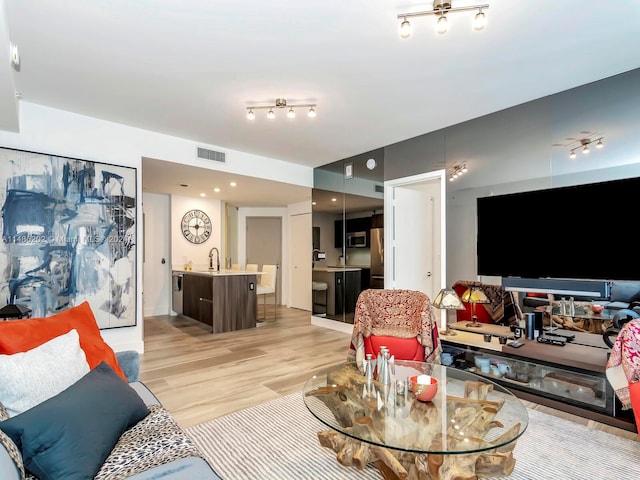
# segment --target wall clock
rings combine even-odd
[[[212,229],[212,224],[210,219],[206,213],[196,208],[185,213],[181,222],[181,228],[184,238],[193,244],[200,244],[206,241],[210,237]]]

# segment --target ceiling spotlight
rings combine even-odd
[[[453,166],[449,174],[449,181],[453,181],[458,178],[464,174],[468,171],[466,164],[467,163],[461,163],[463,164],[458,164]]]
[[[220,192],[220,188],[219,187],[215,187],[214,190],[214,192],[218,193]]]
[[[472,23],[474,31],[479,31],[484,29],[487,21],[486,16],[482,9],[489,9],[489,4],[474,5],[459,7],[452,7],[452,1],[437,0],[433,0],[433,6],[432,10],[404,13],[397,14],[397,18],[401,20],[400,29],[400,34],[401,38],[406,38],[411,35],[411,25],[408,19],[410,18],[434,15],[439,17],[436,26],[436,33],[443,34],[448,31],[448,15],[454,13],[475,11],[476,13]]]
[[[436,31],[438,34],[442,34],[447,33],[448,29],[448,21],[446,16],[442,15],[438,20],[436,26]]]
[[[247,111],[247,118],[253,120],[255,117],[254,110],[263,109],[268,109],[267,118],[272,120],[276,117],[274,109],[287,109],[287,117],[291,119],[296,117],[295,110],[297,108],[309,108],[308,113],[308,117],[315,117],[315,110],[316,104],[304,104],[288,105],[286,99],[281,98],[277,98],[273,105],[255,105],[250,107],[246,107]]]
[[[237,183],[233,181],[231,183],[230,181],[230,186],[232,187],[236,187],[237,185]]]
[[[562,146],[570,148],[569,158],[574,159],[576,158],[576,150],[582,148],[582,153],[586,155],[590,153],[591,145],[595,143],[595,147],[599,149],[603,148],[603,136],[596,136],[601,134],[597,133],[583,131],[581,133],[590,135],[590,137],[582,138],[579,139],[575,138],[568,138],[572,142],[562,145],[557,143],[557,146]]]
[[[483,30],[485,28],[486,24],[486,17],[484,13],[483,13],[481,8],[475,16],[473,23],[473,29],[477,31]]]
[[[400,26],[400,37],[402,38],[406,38],[410,37],[412,32],[412,28],[410,23],[405,17],[404,19]]]

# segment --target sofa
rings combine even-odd
[[[137,352],[129,351],[115,353],[102,339],[90,306],[86,302],[51,317],[0,322],[0,465],[0,480],[58,479],[137,480],[187,480],[192,479],[221,480],[197,447],[139,378],[139,360]]]

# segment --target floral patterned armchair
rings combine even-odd
[[[354,325],[349,354],[349,358],[357,361],[358,366],[362,366],[362,362],[366,354],[377,356],[381,345],[387,346],[395,359],[421,361],[439,363],[441,348],[439,344],[436,319],[430,299],[422,292],[410,290],[369,289],[361,292],[357,300],[354,319]]]

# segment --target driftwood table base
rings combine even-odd
[[[362,383],[353,371],[343,370],[332,375],[332,385],[307,392],[306,395],[318,397],[331,411],[348,436],[335,430],[326,430],[318,433],[319,442],[322,446],[333,450],[339,463],[345,466],[352,466],[362,470],[370,463],[380,471],[383,480],[472,480],[480,478],[509,476],[512,472],[516,463],[512,453],[517,442],[508,440],[518,436],[521,424],[517,423],[499,437],[489,442],[483,439],[492,428],[504,426],[494,418],[502,406],[502,402],[489,400],[488,396],[494,385],[482,382],[466,381],[464,396],[446,396],[446,403],[448,424],[444,433],[441,417],[442,412],[430,402],[425,403],[409,399],[411,421],[418,423],[418,428],[411,430],[411,441],[423,448],[408,448],[404,450],[384,447],[383,432],[390,426],[375,402],[367,403],[362,397]],[[451,453],[414,453],[420,450]],[[483,450],[475,453],[464,453],[474,449]],[[447,442],[446,448],[441,444]]]
[[[320,444],[335,451],[337,460],[342,466],[352,466],[362,470],[371,462],[380,472],[383,480],[472,480],[510,475],[515,467],[515,461],[512,452],[516,442],[509,443],[507,451],[497,449],[482,453],[449,455],[435,454],[418,454],[388,449],[365,443],[346,436],[333,430],[328,430],[317,433]]]

